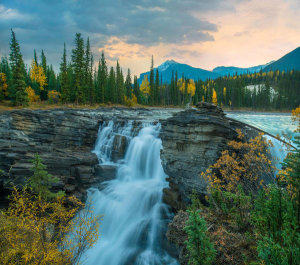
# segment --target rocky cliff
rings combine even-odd
[[[206,181],[200,177],[201,172],[205,171],[208,167],[216,162],[220,155],[222,150],[227,149],[227,141],[236,139],[237,135],[236,130],[239,129],[248,137],[253,137],[257,135],[258,131],[246,125],[234,120],[227,118],[222,109],[211,104],[205,103],[199,103],[196,108],[183,111],[175,114],[174,116],[162,121],[162,131],[161,136],[163,147],[161,154],[162,163],[165,171],[169,177],[168,179],[170,188],[164,189],[164,199],[167,204],[171,205],[174,210],[184,209],[193,190],[202,195],[206,195]]]
[[[55,186],[54,189],[64,189],[67,194],[72,194],[82,199],[84,199],[86,189],[90,187],[115,177],[115,167],[111,166],[99,166],[97,157],[92,151],[95,144],[99,127],[102,122],[113,120],[120,126],[128,120],[136,120],[138,124],[143,121],[157,119],[170,116],[174,110],[168,110],[164,111],[160,110],[117,108],[101,108],[93,110],[62,109],[48,110],[18,110],[0,113],[0,169],[5,172],[0,174],[0,205],[5,206],[7,203],[6,198],[13,184],[19,186],[26,184],[26,180],[32,173],[31,169],[32,165],[31,161],[36,153],[40,155],[45,163],[50,174],[59,177],[60,183]],[[115,137],[116,143],[112,152],[115,159],[119,159],[124,156],[126,146],[122,137]]]

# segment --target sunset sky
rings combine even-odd
[[[69,60],[75,34],[80,31],[84,38],[90,37],[94,57],[97,61],[103,49],[109,65],[114,65],[118,59],[122,67],[131,69],[133,74],[138,74],[149,70],[152,54],[156,66],[169,59],[210,70],[220,65],[245,67],[263,64],[277,59],[294,49],[300,46],[300,0],[292,0],[165,0],[46,0],[0,0],[0,56],[9,55],[10,28],[13,28],[19,41],[25,62],[29,64],[33,57],[33,49],[37,49],[38,55],[44,49],[48,63],[52,63],[57,71],[63,49],[64,41],[67,45]]]

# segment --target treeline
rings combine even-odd
[[[199,101],[211,102],[225,107],[238,108],[245,107],[255,109],[291,109],[300,105],[300,71],[281,72],[277,71],[265,73],[264,72],[222,77],[215,80],[191,80],[174,72],[169,84],[163,83],[159,71],[154,68],[154,63],[152,58],[149,76],[145,75],[144,80],[139,81],[136,75],[132,79],[130,68],[125,75],[119,63],[114,67],[108,67],[103,51],[100,60],[95,64],[91,50],[89,38],[85,41],[79,32],[75,35],[74,46],[69,56],[64,43],[60,65],[60,72],[56,74],[52,65],[47,64],[46,56],[43,49],[39,61],[35,49],[33,53],[33,59],[30,66],[25,66],[18,41],[12,29],[11,34],[9,59],[3,56],[0,63],[0,100],[9,100],[14,105],[26,105],[30,102],[41,101],[84,104],[124,104],[130,106],[136,104],[162,106],[184,106],[188,104],[195,104]]]

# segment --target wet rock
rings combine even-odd
[[[161,122],[162,124],[161,136],[163,148],[161,152],[162,165],[168,177],[170,189],[164,189],[164,199],[176,212],[180,209],[184,209],[189,202],[189,197],[194,189],[201,197],[205,197],[207,183],[201,176],[201,172],[203,172],[211,165],[215,163],[220,156],[222,151],[227,149],[227,141],[237,139],[237,134],[236,129],[240,129],[248,138],[256,136],[259,132],[237,121],[227,118],[221,108],[211,104],[202,102],[197,104],[197,108],[186,110],[175,114],[171,117]]]

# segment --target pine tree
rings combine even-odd
[[[153,105],[154,103],[155,95],[154,74],[154,68],[153,68],[154,66],[153,55],[151,60],[150,75],[150,81],[149,79],[150,83],[150,104]]]
[[[90,79],[92,73],[90,71],[91,53],[90,48],[90,44],[89,37],[87,40],[85,54],[84,63],[84,67],[83,86],[83,91],[85,96],[83,100],[83,102],[91,101],[92,93],[92,89]]]
[[[63,102],[67,102],[70,100],[69,89],[68,79],[67,66],[67,60],[66,49],[66,45],[64,42],[64,50],[63,55],[61,60],[60,69],[60,76],[61,94],[61,98]]]
[[[74,92],[75,100],[78,104],[79,103],[85,102],[85,96],[83,84],[84,76],[84,43],[83,38],[82,38],[80,33],[76,33],[75,39],[74,44],[75,42],[75,47],[72,51],[72,65],[74,76]]]
[[[140,105],[141,102],[140,91],[138,80],[136,74],[134,77],[133,92],[135,95],[137,99],[137,101]]]
[[[12,86],[9,92],[9,96],[12,100],[13,105],[20,105],[27,106],[29,101],[28,96],[26,92],[26,86],[24,72],[25,74],[25,69],[24,64],[20,50],[20,47],[15,35],[14,31],[11,29],[10,54],[10,61],[12,72]]]
[[[185,242],[189,255],[189,264],[194,265],[209,265],[213,263],[215,259],[216,253],[214,247],[206,233],[207,233],[207,229],[205,220],[200,217],[200,210],[188,210],[189,218],[187,222],[187,226],[184,229],[188,236],[188,240]]]
[[[155,91],[154,96],[155,98],[154,103],[155,105],[159,105],[160,101],[159,94],[159,73],[158,69],[156,69],[156,73],[155,84]]]
[[[116,81],[114,69],[115,68],[111,67],[110,70],[108,81],[107,91],[106,96],[107,94],[107,102],[114,103],[116,103]]]
[[[49,68],[47,66],[47,62],[45,54],[43,50],[42,49],[41,56],[41,65],[46,76],[46,83],[49,84],[44,87],[44,90],[41,91],[41,95],[40,95],[42,100],[47,100],[47,95],[49,90],[53,90],[54,89],[50,86],[53,85],[53,80],[49,80],[50,78],[49,74],[50,76]]]
[[[101,59],[98,64],[97,83],[97,89],[96,93],[97,97],[97,102],[103,103],[109,101],[107,94],[106,96],[107,84],[108,72],[105,58],[104,53],[102,50]]]
[[[59,182],[59,178],[51,176],[46,170],[47,167],[44,165],[42,160],[38,154],[36,154],[34,160],[32,160],[33,166],[33,174],[28,180],[28,186],[32,188],[33,192],[40,195],[43,199],[48,200],[55,197],[64,195],[64,193],[62,192],[54,193],[49,190],[52,186],[52,185]]]
[[[122,104],[124,99],[124,78],[118,61],[117,60],[116,73],[116,102],[120,104]]]
[[[126,78],[125,85],[126,97],[129,99],[133,98],[132,97],[132,92],[131,77],[130,70],[128,67],[128,72]]]
[[[38,61],[36,51],[34,48],[34,60],[36,65],[38,66]]]

